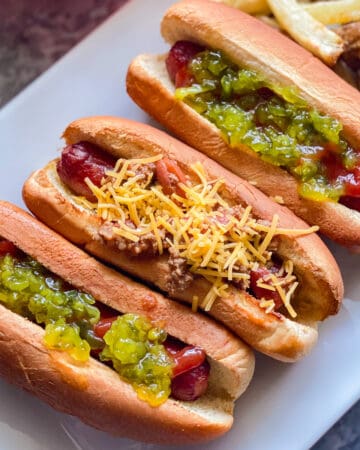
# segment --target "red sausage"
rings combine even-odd
[[[208,385],[210,366],[206,359],[205,352],[198,347],[191,346],[187,346],[183,343],[175,338],[169,337],[164,344],[167,351],[174,361],[173,373],[174,377],[171,385],[172,397],[179,400],[188,401],[193,401],[205,393]]]
[[[95,200],[94,196],[85,182],[85,178],[89,178],[94,185],[100,186],[106,171],[115,167],[116,159],[109,155],[93,144],[86,142],[79,142],[79,143],[67,146],[63,149],[61,157],[57,165],[57,171],[60,178],[75,194],[84,196],[91,201]]]
[[[206,357],[205,352],[201,348],[192,346],[187,346],[179,352],[173,356],[175,364],[173,370],[173,376],[176,377],[188,371],[190,371],[199,366],[203,363]]]
[[[165,348],[168,354],[170,355],[174,362],[173,372],[173,376],[175,377],[200,365],[203,363],[206,357],[205,352],[199,347],[184,344],[184,343],[172,337],[168,337],[164,343]]]
[[[356,197],[344,196],[340,198],[340,203],[350,208],[360,212],[360,197]]]
[[[182,342],[174,337],[168,336],[165,342],[164,341],[164,346],[167,352],[170,356],[174,356],[175,355],[186,347],[186,345]]]
[[[174,378],[173,378],[171,386],[172,393],[172,397],[179,400],[186,401],[193,401],[203,395],[207,389],[208,385],[208,381],[210,369],[210,365],[206,359],[201,365]]]
[[[184,174],[176,162],[165,157],[156,163],[156,176],[157,180],[162,187],[165,194],[170,195],[175,192],[181,197],[185,197],[185,194],[183,190],[179,185],[179,183],[186,184],[186,178]]]
[[[195,55],[204,50],[204,47],[188,41],[177,41],[170,50],[168,55],[166,59],[166,64],[167,70],[171,79],[176,85],[176,87],[186,86],[191,84],[192,82],[186,69],[189,62]]]
[[[7,240],[0,240],[0,257],[4,256],[8,254],[14,256],[18,253],[18,250],[16,246],[11,242]]]
[[[97,337],[103,338],[106,333],[111,327],[112,323],[116,320],[118,316],[114,316],[116,317],[101,318],[94,328],[94,333],[95,333]]]
[[[273,272],[265,268],[260,268],[255,271],[251,271],[250,276],[250,288],[254,295],[258,299],[264,298],[267,300],[273,300],[275,304],[275,310],[283,306],[283,302],[278,292],[269,290],[258,286],[257,283],[258,280],[262,280],[268,275]]]
[[[168,353],[174,362],[172,385],[171,386],[172,397],[184,401],[193,401],[204,393],[207,390],[210,367],[203,350],[198,347],[191,346],[187,346],[180,341],[169,336],[164,343],[164,345]],[[117,317],[111,317],[103,318],[94,326],[94,332],[97,337],[103,338],[105,334],[110,328],[113,322]]]

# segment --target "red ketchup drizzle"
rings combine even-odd
[[[272,273],[277,273],[278,269],[275,265],[273,271],[266,268],[260,268],[256,270],[251,271],[250,276],[250,288],[256,298],[260,300],[262,298],[269,300],[273,300],[275,304],[275,310],[276,310],[283,306],[283,302],[278,292],[269,290],[258,286],[256,281],[260,280],[265,282],[263,279]],[[270,283],[267,279],[267,284],[271,284],[271,280]]]
[[[335,146],[331,145],[325,145],[325,153],[321,161],[326,168],[326,176],[332,184],[340,183],[344,185],[344,194],[340,199],[340,203],[360,212],[360,167],[356,167],[351,170],[345,168]]]
[[[342,177],[342,178],[345,183],[345,196],[348,196],[353,197],[359,199],[360,197],[360,167],[356,167],[353,171]]]
[[[181,374],[197,367],[203,363],[206,357],[205,352],[201,348],[193,346],[186,346],[181,342],[178,348],[174,351],[174,344],[170,344],[170,349],[169,347],[169,338],[164,344],[164,345],[168,353],[170,354],[174,361],[173,376],[176,377]]]
[[[175,84],[176,87],[180,87],[189,86],[194,82],[193,78],[187,68],[189,61],[195,57],[198,53],[204,50],[204,47],[194,43],[187,41],[178,41],[172,46],[166,59],[166,65],[168,73],[171,79]]]
[[[116,317],[112,317],[104,318],[102,316],[98,323],[95,325],[94,329],[94,333],[99,337],[103,339],[105,334],[110,329],[112,324],[117,318],[117,315]]]
[[[109,155],[93,144],[86,142],[80,142],[76,144],[69,145],[63,149],[61,157],[57,165],[57,171],[60,178],[67,186],[77,194],[85,196],[89,201],[94,201],[95,197],[85,182],[85,178],[89,178],[94,185],[100,186],[102,178],[105,176],[105,172],[114,168],[116,159]]]
[[[360,167],[356,167],[350,174],[348,174],[345,184],[345,195],[355,197],[359,199],[360,197]]]

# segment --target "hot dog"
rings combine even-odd
[[[294,361],[307,353],[317,340],[316,323],[337,312],[343,295],[343,286],[339,270],[333,258],[318,236],[287,209],[272,201],[255,188],[200,153],[160,131],[148,126],[123,119],[107,117],[94,117],[74,121],[64,132],[66,144],[61,157],[36,172],[24,183],[23,196],[27,205],[42,221],[91,253],[167,293],[171,298],[192,303],[192,309],[203,308],[259,351],[285,361]],[[102,153],[106,167],[109,154],[113,157],[113,167],[97,186],[95,163]],[[81,170],[87,165],[93,170]]]
[[[204,153],[241,177],[253,183],[266,194],[277,198],[310,224],[319,225],[321,233],[357,252],[360,246],[360,136],[358,125],[360,118],[360,96],[358,91],[350,86],[304,49],[276,31],[252,17],[223,5],[203,0],[181,2],[172,6],[164,16],[161,28],[164,39],[172,46],[168,54],[160,56],[140,55],[130,64],[127,77],[127,91],[136,103],[185,142]]]
[[[254,358],[250,348],[218,324],[184,306],[171,301],[108,268],[85,253],[20,209],[6,202],[0,201],[0,342],[0,374],[9,381],[31,392],[58,410],[77,416],[86,423],[109,433],[151,442],[193,442],[212,439],[224,433],[231,427],[234,401],[246,388],[253,374]]]

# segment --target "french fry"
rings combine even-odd
[[[213,0],[213,1],[229,5],[249,14],[260,14],[267,15],[271,12],[266,0]]]
[[[302,5],[303,8],[315,19],[326,25],[337,24],[343,24],[360,20],[360,0],[332,0],[328,1],[321,1]]]
[[[280,27],[278,23],[275,19],[275,18],[268,15],[256,15],[257,18],[268,25],[278,30],[280,30]]]
[[[322,1],[305,3],[303,2],[299,3],[304,10],[308,12],[312,17],[325,25],[339,24],[343,24],[356,21],[360,21],[360,0],[331,0],[327,1]],[[265,16],[271,14],[271,9],[269,8],[267,0],[213,0],[213,1],[229,5],[249,14]]]
[[[330,1],[308,2],[301,1],[299,5],[307,11],[312,17],[325,25],[344,24],[342,23],[357,22],[360,18],[360,0],[328,0]],[[213,0],[213,1],[231,6],[249,14],[261,15],[262,16],[271,14],[271,9],[269,8],[267,0]]]
[[[329,65],[334,65],[341,54],[343,50],[343,40],[334,32],[326,28],[323,24],[312,17],[303,7],[294,0],[268,0],[269,5],[281,27],[301,45],[306,48]]]

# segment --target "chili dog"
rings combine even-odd
[[[104,266],[23,211],[1,200],[0,205],[0,374],[9,381],[31,392],[58,410],[77,416],[86,423],[104,431],[145,441],[166,443],[193,442],[212,439],[224,433],[231,427],[234,401],[246,388],[252,376],[254,365],[254,358],[250,348],[218,324],[180,304],[175,303]]]
[[[307,225],[285,208],[278,205],[249,184],[226,170],[202,154],[160,131],[148,126],[123,119],[107,117],[94,117],[75,121],[63,132],[67,145],[59,158],[31,175],[24,185],[23,196],[28,207],[44,222],[94,255],[155,286],[173,299],[191,303],[194,310],[202,308],[260,351],[284,361],[293,361],[303,356],[312,348],[317,338],[316,323],[337,312],[343,295],[343,286],[339,270],[332,256],[322,242]]]
[[[252,17],[223,5],[203,0],[194,0],[174,4],[165,14],[161,27],[163,37],[172,47],[167,55],[139,55],[130,65],[127,77],[127,91],[136,103],[185,142],[204,153],[238,175],[254,184],[266,194],[278,199],[310,224],[319,225],[321,233],[357,252],[360,247],[360,136],[358,124],[360,120],[360,96],[358,91],[350,86],[305,50],[275,30]]]

